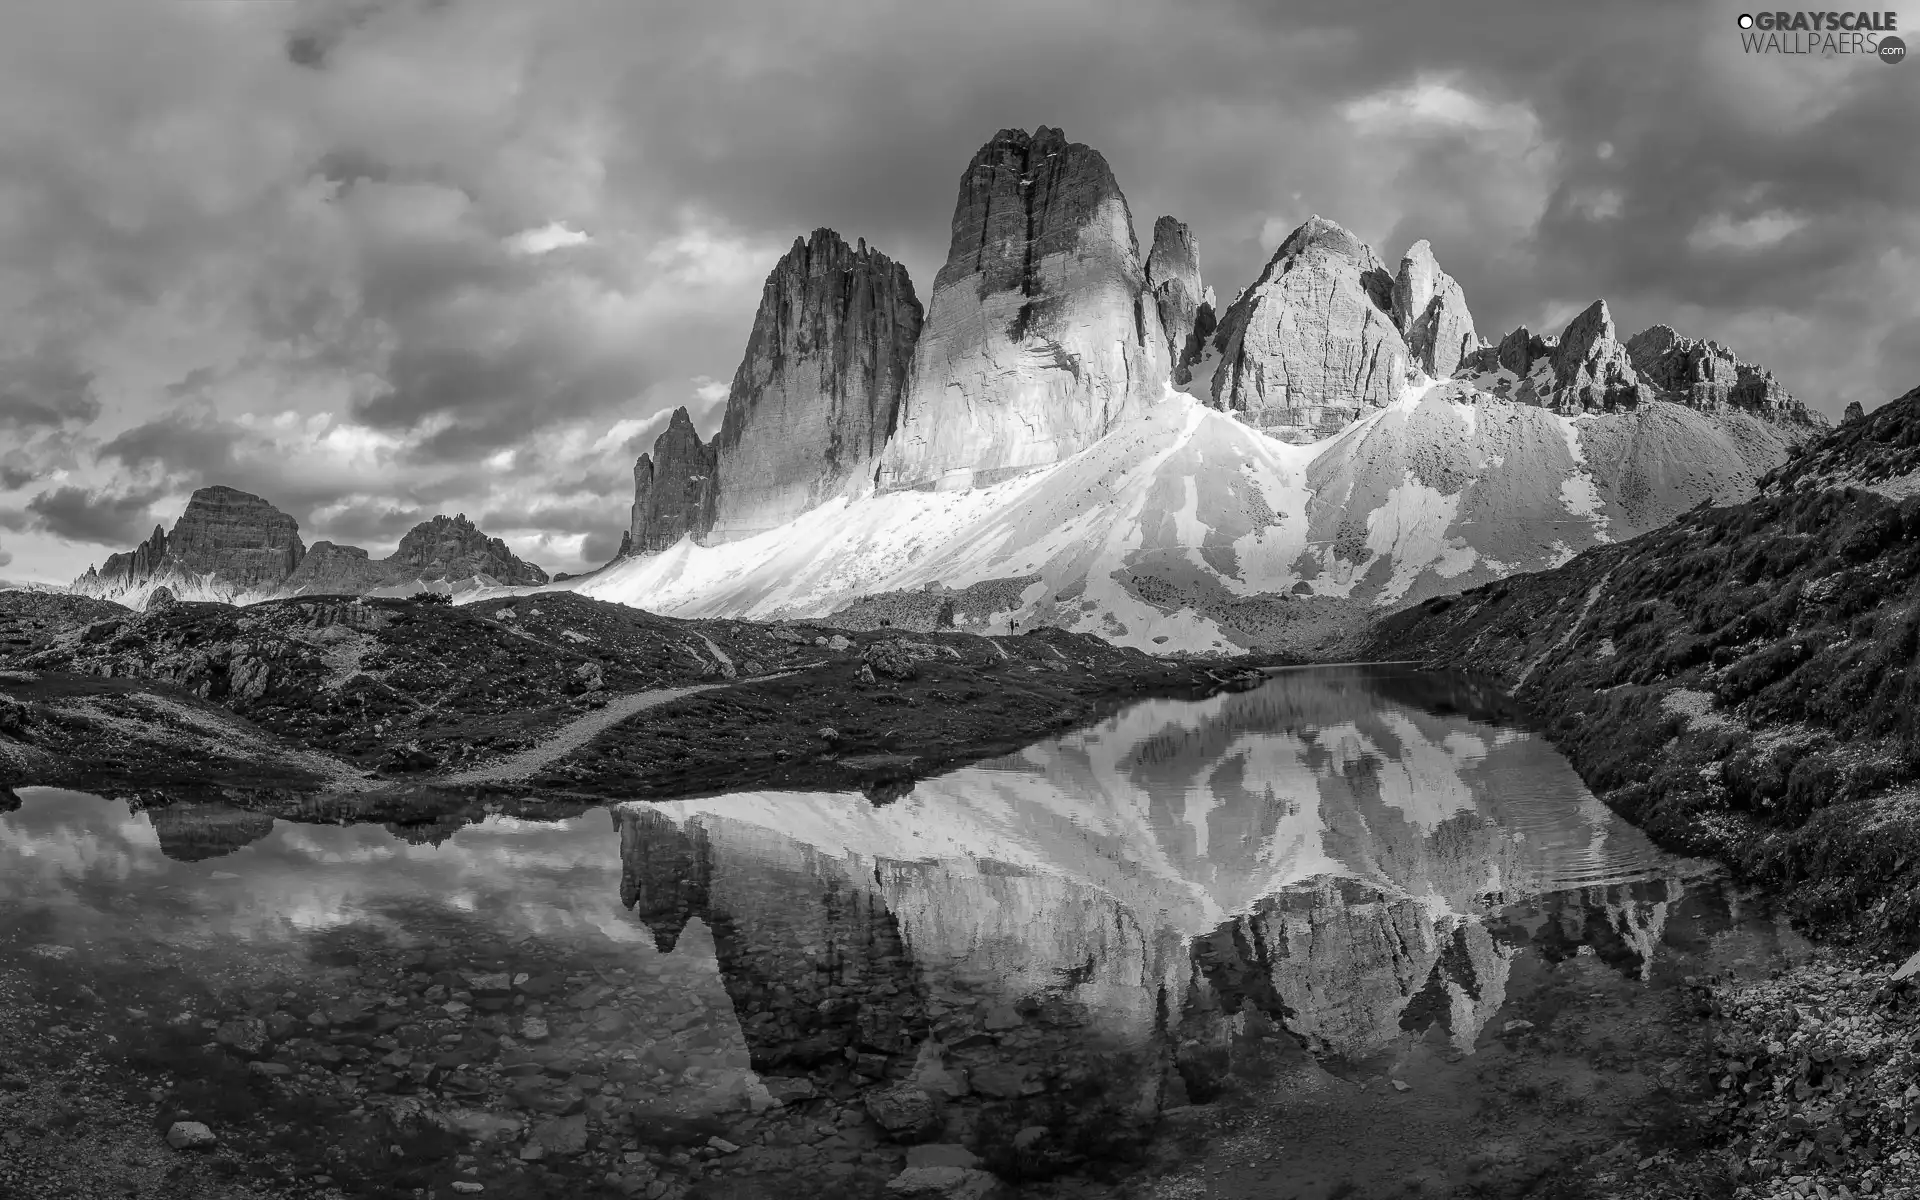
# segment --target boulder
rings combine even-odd
[[[715,448],[718,476],[711,541],[735,540],[781,525],[842,491],[872,483],[875,462],[893,427],[924,316],[906,269],[861,240],[854,247],[828,228],[796,241],[767,278],[746,351],[733,380]]]
[[[1161,392],[1168,375],[1168,348],[1155,301],[1150,297],[1128,206],[1103,156],[1084,144],[1069,142],[1061,131],[1043,126],[1033,133],[1003,129],[974,156],[961,180],[947,259],[935,278],[894,435],[881,460],[877,483],[884,489],[982,486],[1059,461],[1083,449]]]
[[[208,1149],[215,1145],[218,1139],[208,1126],[201,1122],[189,1121],[177,1121],[171,1125],[165,1136],[168,1145],[176,1150],[201,1150]]]
[[[909,1169],[932,1167],[956,1167],[966,1169],[975,1169],[981,1166],[982,1160],[963,1145],[949,1143],[915,1145],[907,1150],[905,1166]]]
[[[921,1088],[904,1083],[869,1090],[864,1097],[866,1111],[895,1141],[908,1142],[923,1140],[940,1126],[939,1105],[933,1096]]]
[[[1846,406],[1843,416],[1843,422],[1850,422],[1860,419],[1864,416],[1864,409],[1860,402],[1854,400]]]
[[[1213,378],[1211,404],[1284,441],[1309,442],[1337,432],[1365,410],[1393,402],[1405,387],[1411,356],[1393,317],[1393,280],[1369,248],[1341,226],[1316,216],[1289,234],[1259,277],[1224,313],[1213,343],[1222,356]]]
[[[891,640],[873,643],[863,652],[863,658],[874,674],[897,681],[908,681],[917,677],[918,670],[916,658],[898,641]]]
[[[928,1200],[987,1200],[1005,1194],[1003,1186],[997,1177],[987,1171],[955,1166],[910,1166],[892,1179],[887,1186],[888,1196],[924,1198]]]
[[[178,600],[173,590],[165,585],[160,585],[153,588],[147,596],[143,611],[152,612],[160,611],[178,604]]]
[[[585,1152],[587,1139],[587,1119],[584,1113],[548,1119],[533,1128],[529,1144],[536,1145],[548,1154],[575,1155]]]

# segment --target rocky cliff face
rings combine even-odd
[[[1656,325],[1630,338],[1624,349],[1640,379],[1660,390],[1664,397],[1704,411],[1738,409],[1783,424],[1807,424],[1810,418],[1806,406],[1786,391],[1769,370],[1738,360],[1732,352],[1713,342],[1681,337],[1668,325]]]
[[[962,179],[948,258],[935,279],[896,433],[883,456],[879,479],[882,489],[979,486],[1064,459],[1089,445],[1162,389],[1170,371],[1157,305],[1149,293],[1128,207],[1104,158],[1050,127],[1032,133],[1004,129],[976,154]]]
[[[75,590],[92,595],[104,594],[116,588],[126,588],[145,583],[158,573],[165,556],[167,538],[163,528],[157,525],[149,539],[131,551],[110,555],[97,571],[91,567],[74,585]]]
[[[719,480],[710,541],[736,540],[783,524],[850,485],[871,484],[875,462],[892,430],[924,315],[905,268],[862,242],[852,247],[831,229],[818,229],[809,240],[797,240],[768,277],[745,355],[736,373],[715,447]]]
[[[1153,245],[1147,260],[1146,273],[1166,337],[1174,384],[1185,385],[1192,380],[1192,365],[1198,361],[1217,325],[1210,292],[1204,287],[1199,269],[1196,243],[1190,228],[1170,216],[1163,216],[1156,220]]]
[[[1253,285],[1223,315],[1214,343],[1222,357],[1212,382],[1212,403],[1282,441],[1309,442],[1336,433],[1366,409],[1384,406],[1400,395],[1412,356],[1393,318],[1393,280],[1368,247],[1340,226],[1316,216],[1289,235]]]
[[[163,568],[188,576],[215,576],[245,591],[279,585],[298,566],[305,553],[295,520],[258,496],[219,485],[197,489],[168,538]]]
[[[311,547],[299,567],[286,581],[285,588],[291,594],[360,594],[381,586],[386,581],[380,566],[364,548],[321,541]]]
[[[718,471],[715,445],[702,442],[685,407],[675,409],[668,427],[656,440],[651,454],[643,454],[634,465],[635,495],[628,534],[632,553],[648,554],[666,550],[688,535],[702,542],[714,526]]]
[[[1428,374],[1440,379],[1452,376],[1464,358],[1478,349],[1478,338],[1460,285],[1438,267],[1429,243],[1425,239],[1415,242],[1403,258],[1392,289],[1393,320],[1402,333],[1412,357]]]

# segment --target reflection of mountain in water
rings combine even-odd
[[[896,1049],[929,1032],[948,1037],[995,1004],[1068,997],[1110,1034],[1138,1042],[1186,1008],[1235,1020],[1249,1004],[1326,1053],[1360,1056],[1438,1024],[1465,1050],[1504,1001],[1509,964],[1520,942],[1533,939],[1550,956],[1577,942],[1644,967],[1659,936],[1667,896],[1627,894],[1559,910],[1534,931],[1488,925],[1495,906],[1576,886],[1607,897],[1660,862],[1649,842],[1590,798],[1558,754],[1525,732],[1476,719],[1498,705],[1472,684],[1351,669],[1287,672],[1257,691],[1197,702],[1148,701],[1102,724],[1009,757],[922,783],[910,797],[878,810],[857,797],[755,793],[680,803],[627,805],[621,812],[623,896],[666,946],[694,915],[713,926],[722,966],[758,1065],[863,1047]],[[859,1022],[888,1024],[893,1033],[871,1037]]]
[[[149,811],[147,815],[157,835],[162,852],[171,860],[191,862],[227,855],[268,836],[273,831],[274,819],[269,815],[245,811],[217,804],[180,803]]]

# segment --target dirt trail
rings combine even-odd
[[[471,784],[506,781],[524,778],[582,746],[609,727],[637,713],[690,695],[731,685],[713,683],[676,688],[663,688],[628,694],[609,701],[605,706],[582,716],[561,727],[537,745],[507,758],[450,774],[437,781],[449,784]]]

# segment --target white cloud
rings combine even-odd
[[[1345,105],[1342,112],[1348,121],[1373,130],[1391,130],[1424,124],[1480,132],[1537,130],[1538,119],[1530,108],[1521,104],[1496,102],[1468,93],[1447,77],[1420,76],[1412,83],[1366,95]]]
[[[1743,219],[1736,219],[1725,214],[1716,214],[1694,229],[1688,236],[1688,243],[1693,249],[1711,251],[1717,250],[1748,251],[1762,249],[1778,244],[1807,226],[1807,218],[1779,210],[1771,210]]]
[[[508,249],[518,254],[536,256],[546,254],[555,250],[587,243],[593,239],[587,233],[572,229],[559,222],[553,222],[541,227],[525,230],[504,239]]]

